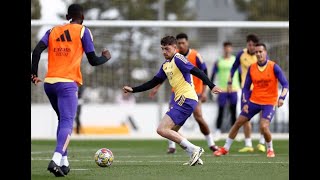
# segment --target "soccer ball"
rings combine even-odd
[[[108,167],[112,165],[114,158],[112,151],[106,148],[102,148],[100,149],[95,153],[94,158],[96,164],[101,167]]]

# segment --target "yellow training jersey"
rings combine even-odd
[[[198,97],[194,88],[193,80],[192,79],[192,75],[190,74],[190,70],[194,67],[182,54],[176,53],[173,57],[173,58],[164,62],[156,76],[157,77],[163,79],[163,80],[167,78],[168,79],[171,86],[174,90],[175,96],[174,100],[177,101],[180,97],[192,99],[198,101]]]

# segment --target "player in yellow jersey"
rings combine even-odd
[[[208,147],[212,152],[216,151],[218,147],[216,146],[211,133],[209,127],[202,114],[202,103],[206,101],[207,99],[206,90],[206,86],[207,85],[203,84],[202,80],[196,77],[197,76],[192,76],[192,80],[194,85],[195,90],[199,98],[198,104],[194,110],[193,114],[194,118],[198,124],[201,132],[204,136],[207,142]],[[200,69],[201,70],[207,75],[207,68],[205,63],[203,59],[199,53],[196,50],[189,47],[189,43],[187,34],[183,33],[180,33],[176,35],[178,51],[180,54],[184,55],[189,62]],[[168,140],[168,147],[169,145],[167,152],[168,154],[172,154],[176,152],[176,143],[172,141]],[[159,85],[152,89],[150,93],[150,97],[153,97],[159,89],[160,85]],[[174,89],[172,89],[169,105],[173,104],[175,95],[174,93]]]
[[[153,79],[141,85],[136,87],[124,86],[123,89],[125,93],[131,92],[133,93],[145,91],[151,89],[159,84],[163,83],[167,78],[174,91],[175,95],[174,102],[162,119],[157,129],[157,133],[163,137],[178,143],[187,153],[191,157],[188,163],[191,167],[201,161],[200,157],[204,151],[202,148],[193,144],[181,135],[178,131],[192,113],[197,105],[198,101],[198,97],[193,85],[191,73],[201,79],[204,83],[208,85],[212,93],[216,94],[222,91],[221,89],[214,85],[209,79],[205,73],[198,68],[194,66],[182,55],[176,52],[177,44],[176,38],[172,36],[166,36],[161,39],[161,46],[162,52],[166,60],[162,65],[160,69]]]

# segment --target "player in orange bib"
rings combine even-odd
[[[230,77],[228,81],[228,91],[232,93],[232,82],[233,76],[238,68],[240,68],[241,73],[240,78],[241,76],[241,88],[243,88],[247,72],[250,65],[257,62],[257,58],[255,54],[255,44],[259,42],[259,38],[254,34],[250,34],[246,36],[246,41],[247,43],[246,48],[238,52],[236,59],[230,71]],[[250,122],[248,122],[243,125],[243,127],[245,138],[245,147],[241,148],[238,152],[253,152],[254,150],[253,145],[252,147],[251,132],[252,127]],[[260,133],[259,144],[256,146],[258,151],[265,152],[265,140],[261,132]],[[243,93],[241,93],[240,109],[242,109],[244,104],[242,100],[243,100]],[[252,90],[252,85],[251,88]]]
[[[257,63],[252,64],[249,68],[247,74],[245,82],[243,89],[244,97],[244,105],[240,114],[235,123],[232,127],[230,131],[224,147],[219,148],[213,155],[218,156],[224,155],[228,153],[232,143],[236,136],[240,127],[249,120],[255,115],[261,111],[260,128],[261,133],[263,134],[266,141],[267,149],[267,157],[275,157],[272,141],[271,133],[269,129],[270,123],[274,116],[275,111],[275,107],[281,107],[286,96],[288,91],[288,82],[285,76],[280,67],[273,61],[267,59],[267,49],[265,44],[261,43],[257,43],[255,47],[255,52],[257,59]],[[282,92],[278,98],[278,83],[279,81],[282,87]],[[253,83],[253,88],[250,94],[250,87]]]
[[[194,88],[198,96],[199,100],[199,101],[196,107],[193,112],[193,115],[198,124],[199,124],[200,130],[205,137],[208,146],[211,151],[216,151],[218,147],[216,146],[211,133],[208,125],[204,119],[202,113],[202,111],[201,106],[203,101],[204,103],[207,99],[206,90],[206,85],[202,83],[204,82],[196,76],[192,76],[192,81],[194,85]],[[178,49],[177,52],[178,52],[186,57],[190,63],[197,67],[201,70],[207,75],[207,67],[200,54],[194,49],[189,48],[188,36],[184,33],[181,33],[176,35]],[[172,154],[176,152],[176,143],[172,141],[168,141],[169,146],[167,152],[168,154]],[[175,95],[174,90],[175,89],[172,89],[172,93],[170,99],[169,106],[171,107],[174,102]],[[158,85],[150,92],[150,96],[153,97],[159,89],[160,85]]]
[[[82,24],[84,19],[83,12],[83,8],[77,4],[73,4],[68,7],[68,13],[65,18],[70,21],[70,23],[56,26],[46,32],[35,48],[32,55],[31,80],[36,85],[41,81],[38,77],[38,65],[42,51],[48,47],[48,70],[44,82],[44,88],[50,102],[58,117],[57,140],[56,147],[52,159],[49,164],[47,169],[57,177],[62,177],[68,174],[70,170],[68,159],[67,157],[68,153],[67,149],[72,131],[73,127],[73,122],[75,118],[77,109],[78,101],[77,93],[78,89],[83,83],[80,66],[84,51],[85,52],[89,62],[93,66],[101,65],[109,60],[111,56],[108,50],[103,50],[100,57],[96,57],[92,35],[89,29]]]

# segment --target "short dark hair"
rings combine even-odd
[[[230,46],[232,46],[232,43],[230,41],[226,41],[223,43],[223,47]]]
[[[186,38],[184,39],[188,40],[188,38],[187,34],[183,33],[180,33],[176,35],[176,39],[181,39]]]
[[[166,36],[162,38],[160,43],[162,43],[160,44],[164,46],[168,45],[172,45],[177,44],[176,38],[173,36]]]
[[[82,19],[83,14],[83,10],[84,11],[82,6],[79,4],[71,4],[68,8],[67,20],[74,19]]]
[[[253,41],[251,42],[258,43],[259,41],[259,39],[257,35],[253,34],[249,34],[248,36],[247,34],[246,41],[246,42]]]
[[[267,49],[267,48],[265,44],[261,42],[259,43],[258,43],[254,46],[258,47],[256,46],[263,46],[266,51]]]

